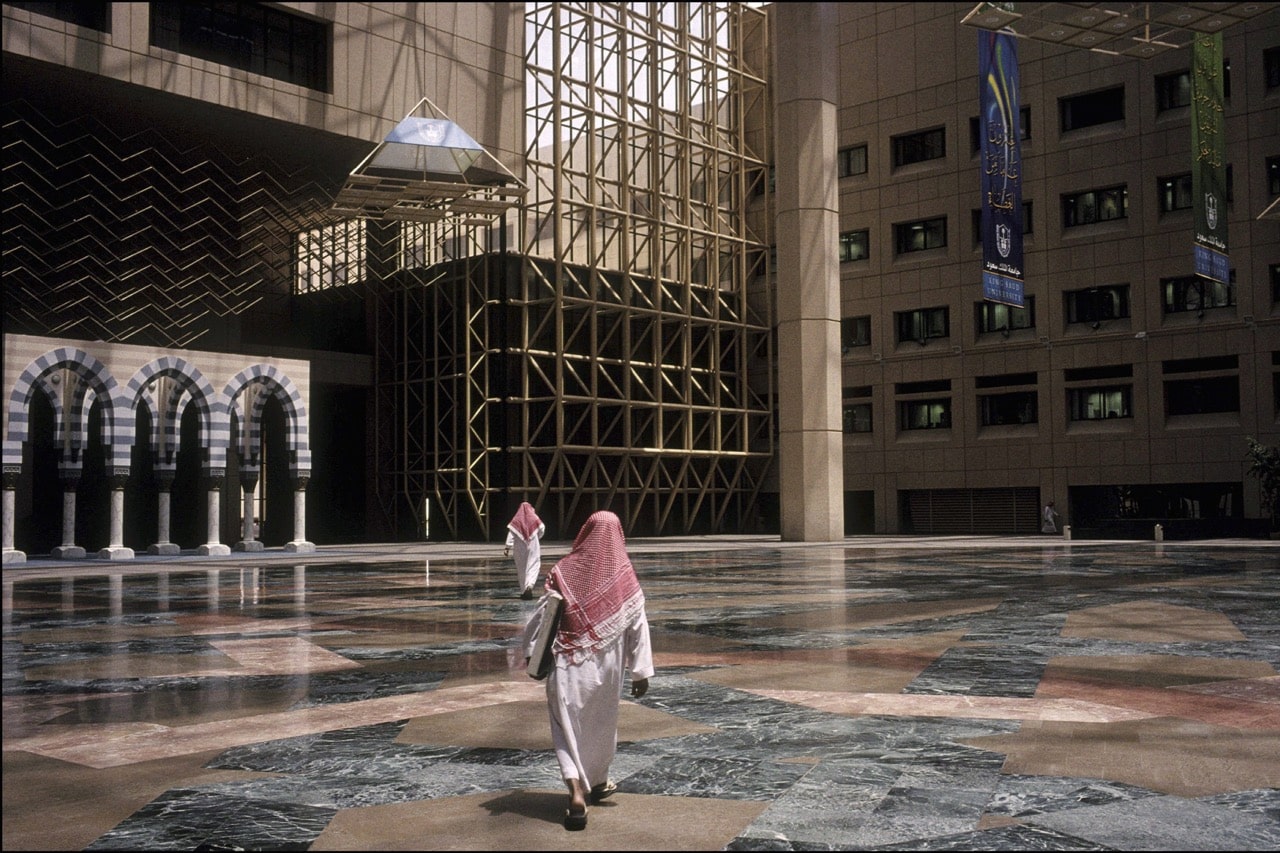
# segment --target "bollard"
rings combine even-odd
[[[1063,536],[1065,540],[1071,540],[1072,536],[1071,531],[1071,525],[1064,525],[1063,530]]]
[[[1162,542],[1164,539],[1164,533],[1162,524],[1157,523],[1154,527],[1154,538],[1156,542]]]

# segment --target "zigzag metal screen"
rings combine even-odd
[[[57,123],[23,100],[4,105],[3,282],[6,328],[18,332],[182,348],[194,346],[221,318],[244,313],[271,294],[289,292],[293,235],[310,221],[324,219],[340,177],[289,171],[263,157],[249,161],[233,158],[200,141],[183,148],[149,127],[123,135],[89,116]]]

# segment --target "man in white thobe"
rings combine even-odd
[[[504,556],[514,552],[514,560],[521,597],[527,600],[533,599],[533,589],[540,573],[541,562],[540,541],[545,532],[545,526],[529,502],[522,502],[516,513],[508,525],[508,532],[505,543]]]
[[[652,650],[643,594],[626,550],[620,522],[615,514],[603,510],[592,515],[581,529],[570,553],[553,568],[546,585],[564,597],[563,614],[553,647],[555,662],[546,687],[553,743],[561,773],[570,792],[570,803],[565,816],[566,829],[585,829],[588,802],[597,802],[617,790],[607,774],[617,747],[617,723],[625,670],[632,673],[632,696],[639,698],[647,692],[649,678],[653,675]],[[525,629],[523,646],[527,660],[548,602],[545,595]]]

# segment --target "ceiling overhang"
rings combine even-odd
[[[1168,51],[1190,46],[1197,34],[1212,34],[1276,8],[1275,3],[1254,1],[1250,2],[1224,2],[1148,3],[1126,2],[1078,3],[1066,2],[980,2],[963,20],[964,24],[978,28],[1009,33],[1017,37],[1083,49],[1106,54],[1146,59]]]

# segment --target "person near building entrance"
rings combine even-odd
[[[1057,514],[1054,501],[1050,500],[1043,509],[1042,516],[1042,533],[1051,534],[1055,534],[1058,532],[1057,521]]]
[[[607,775],[617,747],[617,725],[625,670],[631,672],[633,698],[644,697],[654,670],[644,595],[626,549],[620,519],[610,511],[598,511],[589,517],[575,539],[571,551],[552,568],[545,587],[564,598],[561,619],[553,646],[554,668],[545,680],[552,738],[561,775],[571,795],[564,821],[565,829],[578,830],[586,828],[588,803],[595,804],[614,793],[616,786]],[[524,632],[523,647],[527,663],[550,597],[544,594]]]
[[[504,549],[504,557],[513,553],[518,582],[522,598],[528,600],[533,598],[533,589],[539,577],[541,565],[540,540],[545,533],[545,526],[532,506],[527,502],[522,502],[516,513],[508,525],[508,532]]]

